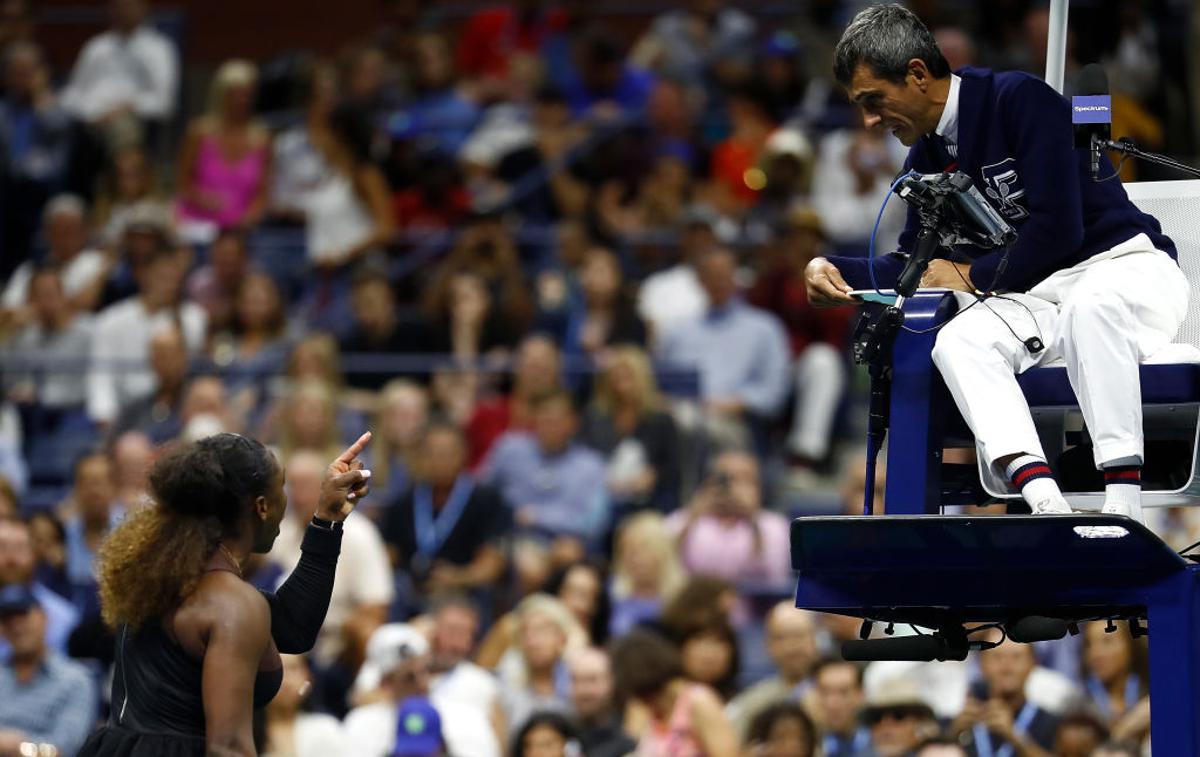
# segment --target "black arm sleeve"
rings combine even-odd
[[[337,561],[340,552],[342,533],[309,525],[306,530],[301,546],[302,555],[295,569],[274,595],[265,591],[271,610],[271,632],[279,652],[287,654],[302,654],[311,651],[325,618],[331,596]]]

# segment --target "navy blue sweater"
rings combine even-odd
[[[938,256],[971,262],[970,279],[981,290],[1026,291],[1056,271],[1068,268],[1144,232],[1159,250],[1176,257],[1175,247],[1155,218],[1136,209],[1118,179],[1097,183],[1091,179],[1089,150],[1074,148],[1069,102],[1045,83],[1025,73],[966,68],[960,70],[958,151],[957,170],[968,174],[976,187],[1018,232],[1018,240],[1007,250],[1007,262],[1002,265],[1005,250],[985,251],[968,245],[939,250]],[[924,174],[944,171],[926,135],[911,148],[904,167]],[[854,288],[870,288],[867,258],[829,257]],[[875,259],[875,274],[879,287],[893,287],[906,259],[894,253]],[[919,226],[917,215],[910,208],[906,227],[899,240],[899,253],[911,252]],[[1106,155],[1101,160],[1101,179],[1115,172]]]

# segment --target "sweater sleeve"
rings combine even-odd
[[[287,654],[302,654],[311,650],[324,621],[331,597],[337,561],[340,551],[342,536],[341,531],[331,531],[310,525],[306,529],[301,546],[301,557],[295,569],[275,593],[264,592],[270,605],[272,635],[280,652]]]
[[[1073,144],[1069,106],[1066,100],[1041,81],[1029,79],[1015,89],[1006,104],[999,108],[1001,126],[1007,134],[1016,172],[1025,194],[1016,200],[1029,213],[1018,231],[1018,239],[1007,251],[1007,262],[1001,266],[1006,251],[1000,248],[978,258],[971,264],[971,281],[979,288],[1022,291],[1058,269],[1078,252],[1084,235],[1078,156]]]

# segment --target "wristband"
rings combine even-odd
[[[343,522],[324,519],[314,515],[311,520],[311,524],[317,527],[328,531],[339,532],[343,531]]]

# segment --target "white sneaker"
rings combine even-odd
[[[1145,523],[1140,503],[1132,504],[1121,502],[1106,502],[1101,511],[1102,514],[1111,515],[1120,515],[1125,516],[1141,524]]]
[[[1051,514],[1073,514],[1069,505],[1064,499],[1051,497],[1040,501],[1032,506],[1032,513],[1036,515]]]

